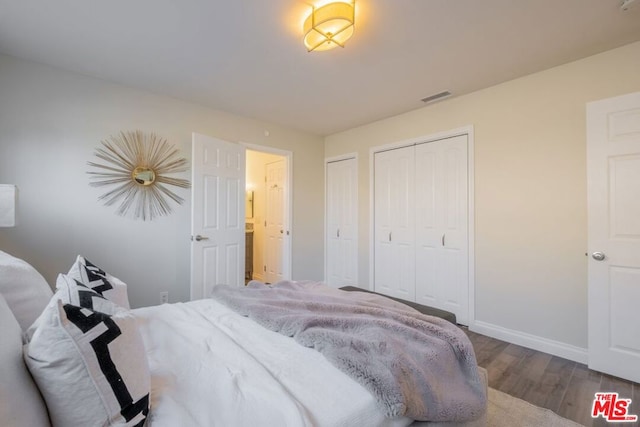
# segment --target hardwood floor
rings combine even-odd
[[[590,370],[585,365],[475,333],[463,328],[473,344],[479,366],[488,370],[489,386],[538,406],[547,408],[564,417],[589,427],[614,426],[640,426],[640,422],[636,423],[609,423],[601,417],[593,420],[591,413],[595,392],[618,392],[621,398],[632,399],[629,414],[640,415],[640,384],[628,381]]]

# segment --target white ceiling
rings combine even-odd
[[[459,95],[640,40],[640,1],[624,13],[619,7],[622,0],[357,0],[356,32],[344,49],[307,53],[302,43],[301,25],[311,4],[304,0],[0,0],[0,52],[190,101],[245,116],[325,135],[422,107],[422,98],[447,89]]]

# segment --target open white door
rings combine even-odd
[[[193,133],[192,144],[192,228],[191,261],[191,300],[209,297],[211,288],[218,283],[239,286],[244,285],[245,233],[244,227],[245,209],[245,148],[240,145]]]
[[[266,164],[266,194],[265,233],[265,281],[268,283],[276,283],[284,279],[284,260],[283,255],[285,242],[289,232],[285,215],[285,196],[286,164],[285,160],[280,160]]]
[[[588,351],[590,368],[640,383],[640,311],[638,307],[640,300],[640,93],[636,93],[587,104],[588,225],[588,246],[589,250],[588,285],[589,338]]]

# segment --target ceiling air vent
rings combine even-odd
[[[438,101],[449,97],[452,95],[450,91],[445,91],[426,97],[422,99],[422,102],[426,103],[430,103]]]

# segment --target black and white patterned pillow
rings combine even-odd
[[[65,304],[69,304],[111,315],[122,312],[126,312],[126,309],[108,300],[98,293],[76,280],[64,274],[59,274],[56,281],[56,291],[51,300],[60,300]],[[23,333],[23,340],[28,343],[48,312],[45,309],[29,328]]]
[[[43,396],[48,408],[53,427],[82,426],[106,426],[143,427],[149,408],[150,377],[147,359],[142,339],[138,331],[135,318],[125,311],[111,315],[65,303],[54,297],[43,313],[42,319],[25,349],[25,361]]]
[[[66,275],[82,283],[95,291],[107,299],[127,309],[130,308],[127,291],[127,284],[116,277],[109,274],[79,254],[76,260]]]
[[[68,275],[59,274],[56,283],[56,293],[53,295],[64,302],[63,303],[77,306],[112,315],[126,309],[111,301],[93,289]]]

